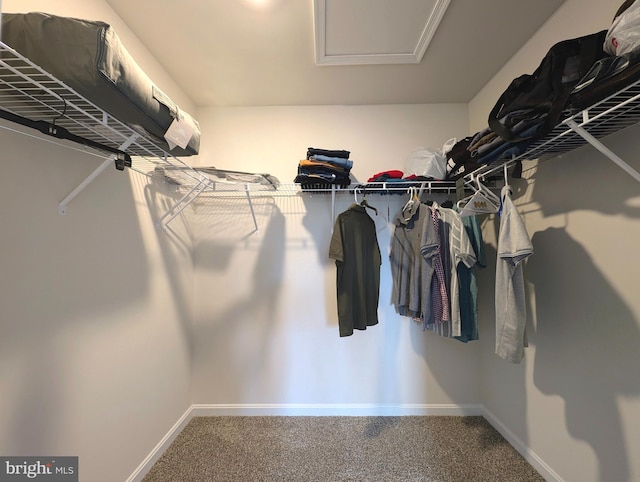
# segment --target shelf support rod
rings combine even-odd
[[[250,193],[249,185],[245,183],[245,191],[252,217],[254,224],[255,232],[259,231],[258,230],[258,226],[252,201]]]
[[[69,194],[58,204],[58,215],[65,215],[67,212],[67,205],[76,197],[96,178],[111,164],[115,157],[116,156],[109,156],[92,172]]]
[[[161,217],[156,223],[157,228],[161,227],[165,229],[172,220],[176,217],[200,195],[204,191],[208,184],[204,180],[200,180]],[[165,223],[164,219],[168,217],[169,217]]]
[[[336,217],[335,216],[335,206],[336,192],[336,188],[335,184],[332,184],[331,187],[331,234],[333,234],[333,231]]]
[[[637,181],[640,182],[640,173],[605,146],[598,140],[577,124],[574,120],[570,118],[566,122],[569,127],[582,137],[590,144],[602,153],[626,172]]]
[[[58,215],[65,215],[67,212],[67,206],[72,201],[94,180],[103,172],[104,172],[109,165],[116,157],[115,155],[110,155],[109,157],[105,158],[103,162],[92,172],[68,195],[58,204]],[[119,148],[120,151],[125,151],[135,140],[139,136],[136,134],[132,134]]]

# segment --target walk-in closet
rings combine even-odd
[[[527,150],[453,179],[401,179],[409,155],[419,148],[441,148],[483,131],[496,101],[514,78],[534,71],[552,44],[608,29],[621,2],[586,0],[511,2],[504,0],[373,1],[359,20],[394,27],[395,36],[377,27],[353,47],[365,50],[364,60],[340,50],[340,33],[356,31],[352,17],[364,3],[333,0],[235,0],[140,2],[121,0],[2,0],[0,40],[22,41],[33,24],[15,25],[28,12],[108,23],[140,70],[134,78],[110,57],[97,69],[110,78],[95,101],[73,84],[82,73],[57,54],[41,59],[57,76],[4,43],[0,45],[0,220],[0,476],[26,477],[30,466],[80,481],[235,480],[241,468],[248,480],[538,480],[576,482],[640,482],[640,265],[634,256],[640,236],[640,83],[593,108],[580,109]],[[473,274],[474,297],[454,300],[445,291],[446,266],[435,265],[429,282],[440,291],[424,301],[434,313],[450,302],[473,317],[441,311],[436,322],[401,304],[398,283],[398,214],[424,210],[431,236],[443,236],[437,220],[457,216],[477,191],[484,197],[471,215],[482,244],[482,254],[472,240],[458,243],[455,252]],[[496,353],[497,302],[502,218],[506,204],[521,221],[528,242],[520,251],[522,346]],[[342,315],[356,295],[339,285],[344,254],[350,252],[374,261],[378,299],[363,325],[344,328]],[[142,80],[154,83],[152,97],[169,109],[172,134],[152,134],[137,109],[110,114],[116,97],[97,107],[112,83],[136,90]],[[493,27],[488,39],[456,28],[472,19]],[[201,77],[191,71],[198,54],[192,39],[208,46]],[[368,236],[361,252],[345,243],[342,232]],[[336,157],[346,178],[332,184]],[[359,219],[343,232],[345,212]],[[399,41],[400,54],[379,53]],[[462,49],[481,66],[454,55]],[[499,10],[501,26],[490,23]],[[454,224],[460,237],[467,224]],[[417,47],[410,34],[421,33]]]

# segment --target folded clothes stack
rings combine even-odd
[[[395,194],[406,194],[404,188],[415,187],[421,187],[423,181],[434,181],[433,177],[412,174],[405,176],[404,175],[403,171],[393,169],[374,174],[368,179],[367,184],[363,186],[368,193]],[[387,186],[383,188],[382,183],[388,184],[401,183],[402,189],[395,189],[389,190]]]
[[[293,182],[300,184],[304,190],[305,189],[328,187],[335,185],[342,187],[346,187],[351,183],[350,172],[354,162],[349,159],[350,152],[343,150],[329,150],[310,147],[307,151],[306,159],[300,161],[298,165],[298,173]]]
[[[404,175],[403,171],[399,170],[386,170],[388,171],[383,171],[375,174],[368,179],[368,182],[400,182],[404,181],[403,177]]]

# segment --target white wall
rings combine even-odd
[[[458,406],[480,402],[476,343],[464,344],[424,332],[410,320],[397,316],[389,303],[391,287],[388,258],[391,228],[387,221],[407,200],[406,196],[368,196],[368,201],[381,211],[375,218],[383,259],[379,325],[341,339],[338,333],[335,294],[335,265],[327,256],[332,224],[329,195],[317,194],[255,201],[260,231],[252,234],[252,220],[246,201],[200,201],[194,221],[197,230],[195,255],[196,271],[192,399],[194,403],[239,405],[244,404],[333,404],[337,405],[362,404],[382,410],[394,410],[404,404]],[[298,162],[306,156],[307,146],[350,150],[354,162],[353,177],[364,182],[373,174],[387,169],[403,169],[408,152],[419,146],[441,146],[449,137],[466,133],[467,111],[465,105],[416,105],[412,106],[215,108],[198,111],[204,142],[200,161],[221,168],[273,173],[284,183],[291,183],[296,174]],[[354,201],[352,195],[338,195],[337,214]]]
[[[640,235],[640,193],[638,183],[591,147],[587,146],[539,165],[525,166],[525,181],[513,181],[518,205],[533,241],[535,252],[525,267],[530,309],[529,346],[522,365],[509,365],[493,355],[494,335],[482,339],[482,401],[489,412],[564,481],[640,481],[640,385],[638,348],[640,344],[640,301],[637,295],[640,277],[633,254]],[[596,0],[568,0],[557,13],[505,67],[470,104],[471,131],[486,126],[486,115],[501,92],[514,76],[533,71],[552,43],[607,28],[619,2],[600,2]],[[638,126],[606,139],[607,145],[638,169],[637,152]],[[490,334],[493,329],[494,312],[490,298],[482,298],[481,313],[483,333]],[[495,247],[496,220],[491,218],[486,224],[485,237]],[[483,276],[494,276],[489,270]],[[495,249],[490,251],[495,261]]]
[[[109,481],[126,479],[189,406],[188,393],[190,357],[189,329],[192,271],[190,239],[184,234],[156,233],[147,200],[158,197],[140,176],[108,169],[69,205],[67,216],[57,215],[57,204],[99,163],[92,157],[0,129],[2,176],[0,180],[0,203],[2,209],[0,317],[0,453],[16,455],[77,455],[80,461],[81,480]]]
[[[157,232],[153,224],[166,197],[140,175],[108,169],[69,205],[66,217],[57,215],[57,204],[102,161],[92,156],[9,131],[18,126],[2,122],[0,160],[0,199],[2,227],[0,242],[0,455],[79,456],[80,480],[107,482],[126,480],[189,406],[190,348],[189,328],[193,276],[191,239],[178,218],[167,232]],[[3,11],[36,10],[120,22],[103,1],[34,2],[4,0]],[[136,47],[136,40],[122,24],[118,30],[144,62],[144,51]],[[143,64],[152,77],[167,77],[153,62]],[[165,83],[167,93],[189,99]]]

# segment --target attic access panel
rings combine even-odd
[[[314,0],[314,16],[316,51],[316,65],[394,64],[415,64],[420,62],[451,0],[403,0],[402,8],[398,8],[397,0]]]

